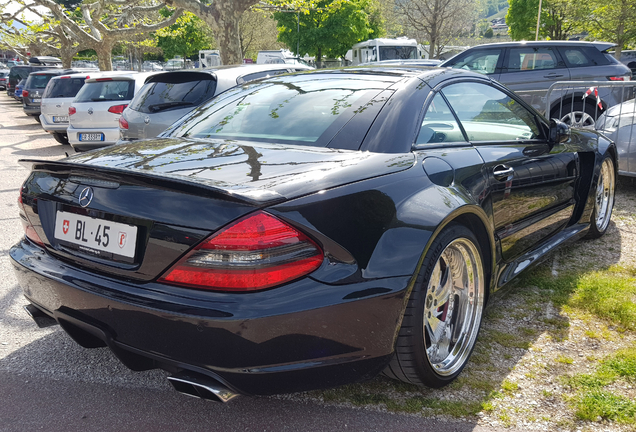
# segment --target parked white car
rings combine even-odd
[[[90,77],[78,93],[69,108],[69,125],[67,131],[68,140],[77,152],[105,146],[115,144],[119,137],[119,119],[123,111],[146,80],[153,72],[144,73],[126,72],[105,72],[99,77]]]

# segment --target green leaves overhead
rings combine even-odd
[[[177,55],[181,55],[185,58],[195,54],[200,50],[210,48],[214,43],[214,39],[208,26],[201,20],[193,14],[189,12],[184,12],[177,20],[175,24],[156,31],[157,42],[157,46],[162,49],[166,58],[172,58]],[[167,16],[167,12],[162,12],[163,16]]]
[[[294,1],[288,2],[289,10],[274,13],[274,18],[278,23],[279,34],[278,40],[286,44],[292,51],[296,51],[298,44],[301,56],[307,53],[320,61],[323,55],[335,58],[343,57],[353,44],[367,39],[381,37],[383,33],[383,27],[377,5],[373,0],[323,0],[321,1]],[[298,18],[301,24],[298,27]]]

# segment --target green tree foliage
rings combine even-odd
[[[484,33],[484,37],[487,38],[492,38],[494,35],[493,29],[490,27],[488,27]]]
[[[636,43],[636,5],[634,0],[617,0],[609,2],[605,1],[593,0],[588,3],[590,19],[586,20],[586,29],[594,39],[617,43],[616,52],[617,59],[619,58],[621,50],[631,44]]]
[[[298,32],[297,21],[299,15],[295,13],[275,12],[274,17],[278,23],[278,40],[286,44],[292,51],[296,51],[298,42],[300,47],[300,55],[308,54],[316,57],[316,61],[321,61],[323,55],[334,58],[342,58],[354,43],[383,36],[383,27],[376,3],[370,0],[352,0],[346,1],[318,0],[314,7],[304,12],[300,12],[300,32]]]
[[[539,37],[555,40],[565,40],[577,31],[580,22],[588,21],[586,12],[587,4],[574,0],[543,0],[542,4],[541,19],[539,30]],[[506,22],[509,27],[509,32],[513,40],[535,40],[539,0],[509,0],[510,6],[506,18]]]
[[[197,54],[199,50],[211,48],[214,44],[214,40],[207,25],[193,14],[189,12],[184,12],[173,25],[161,29],[156,32],[157,42],[157,46],[162,49],[166,58],[172,58],[177,55],[181,55],[184,58]],[[165,17],[171,16],[172,12],[167,9],[162,9],[161,14]]]

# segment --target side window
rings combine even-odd
[[[455,118],[442,96],[438,93],[433,99],[426,112],[415,144],[430,144],[446,142],[465,142],[464,135],[459,127]]]
[[[569,67],[579,67],[592,66],[602,64],[598,59],[594,59],[589,55],[594,53],[586,52],[586,49],[577,47],[569,47],[567,48],[561,48],[561,51],[566,60]]]
[[[564,66],[563,64],[559,64],[556,54],[552,48],[526,47],[520,48],[510,48],[507,67],[508,72],[512,72],[559,68]]]
[[[447,86],[442,91],[466,132],[470,141],[509,141],[535,139],[541,138],[541,131],[538,125],[534,114],[508,95],[489,85],[475,82],[466,82]]]
[[[490,74],[494,73],[500,56],[501,56],[502,49],[489,49],[487,50],[476,50],[457,60],[457,62],[451,66],[452,68],[469,70],[485,74]]]

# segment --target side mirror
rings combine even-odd
[[[571,136],[570,127],[566,124],[560,121],[555,119],[550,119],[549,137],[549,141],[554,144],[566,142]]]

